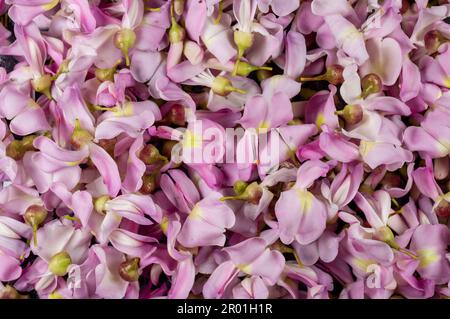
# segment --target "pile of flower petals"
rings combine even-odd
[[[450,15],[448,1],[356,0],[113,0],[6,0],[0,2],[0,170],[0,298],[352,298],[450,298],[450,230],[450,25],[445,22]],[[214,149],[212,158],[191,159],[190,154],[217,146],[208,133],[240,129],[244,135],[226,151],[249,147],[258,155],[257,160],[239,162]],[[254,137],[268,137],[266,148],[260,148]],[[276,144],[275,153],[266,150]]]

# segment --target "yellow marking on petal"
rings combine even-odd
[[[357,30],[354,26],[350,26],[346,28],[342,31],[342,38],[345,38],[353,40],[361,37],[362,35],[362,33]]]
[[[198,205],[195,205],[191,212],[190,211],[189,218],[193,219],[197,219],[202,217],[203,215],[203,213],[201,209]]]
[[[360,152],[363,157],[366,157],[372,149],[376,146],[376,142],[365,141],[361,141],[360,146]]]
[[[189,130],[186,130],[185,135],[184,133],[182,144],[183,144],[183,148],[188,149],[199,148],[202,144],[202,137],[198,135],[195,134]]]
[[[121,222],[122,220],[122,216],[112,212],[109,213],[113,214],[113,218],[118,222]]]
[[[242,265],[238,265],[237,268],[241,271],[248,274],[251,274],[252,269],[251,264],[240,264]]]
[[[444,79],[444,84],[446,88],[450,88],[450,76],[449,76],[447,77],[446,77],[445,81]]]
[[[43,5],[42,4],[42,8],[46,11],[53,9],[57,4],[58,6],[59,0],[54,0],[52,1],[51,1]]]
[[[161,229],[165,235],[166,233],[167,235],[167,232],[169,224],[169,219],[167,217],[163,217],[160,224]]]
[[[440,255],[438,255],[434,249],[423,249],[417,251],[418,256],[420,261],[419,266],[419,268],[424,268],[440,260]]]
[[[127,116],[133,116],[134,114],[133,104],[130,102],[124,103],[122,107],[116,107],[112,109],[109,109],[109,111],[113,111],[115,116],[122,116],[120,117]]]
[[[38,109],[40,108],[39,104],[38,104],[32,99],[31,98],[28,102],[28,107],[32,108],[33,109]]]
[[[55,291],[53,292],[48,295],[48,299],[64,299],[64,298],[59,292]]]
[[[303,213],[309,213],[312,207],[313,202],[314,198],[313,194],[306,190],[300,189],[297,190],[297,195],[300,201],[301,206],[300,208]]]
[[[263,121],[259,124],[258,129],[268,129],[270,126],[270,122],[268,121]]]
[[[316,119],[315,125],[319,128],[324,124],[326,120],[324,114],[320,113],[320,115],[319,113]]]
[[[78,161],[74,161],[70,162],[65,162],[65,163],[67,166],[72,167],[79,165],[81,163]]]
[[[370,259],[366,259],[355,257],[353,260],[354,265],[364,271],[367,271],[367,268],[371,265],[375,263],[375,261]]]

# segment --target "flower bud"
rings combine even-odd
[[[250,48],[253,45],[254,37],[252,33],[237,30],[235,31],[234,32],[234,41],[238,49],[238,52],[236,61],[232,74],[233,76],[237,75],[240,60],[243,56],[246,50]]]
[[[387,172],[383,178],[381,182],[382,185],[386,187],[386,186],[390,188],[396,188],[401,187],[402,183],[402,180],[400,175],[390,172]]]
[[[171,27],[169,31],[169,42],[172,43],[176,43],[183,42],[186,36],[186,32],[185,29],[178,24],[175,19],[174,20],[173,18]]]
[[[247,198],[247,201],[255,205],[257,205],[259,202],[262,196],[262,189],[256,182],[252,182],[245,190],[244,194]]]
[[[245,191],[249,184],[243,181],[236,181],[233,186],[234,192],[238,195],[242,195]]]
[[[52,83],[52,78],[50,74],[45,74],[40,77],[31,81],[32,86],[35,91],[44,94],[50,101],[52,98],[50,90]]]
[[[167,158],[171,158],[172,152],[173,147],[179,143],[178,141],[168,140],[166,141],[164,141],[161,152],[163,156]]]
[[[130,64],[129,54],[129,50],[134,46],[136,39],[136,35],[134,31],[130,29],[126,28],[124,28],[120,30],[115,34],[114,43],[117,48],[120,49],[125,57],[126,61],[126,65],[129,66]]]
[[[236,30],[233,35],[234,37],[234,41],[237,46],[238,50],[238,59],[239,59],[243,56],[244,52],[248,49],[253,45],[254,37],[252,33]]]
[[[121,278],[126,281],[129,282],[134,282],[138,281],[139,277],[139,269],[140,259],[136,257],[131,259],[120,264],[119,269],[119,273]]]
[[[335,64],[328,67],[327,70],[326,74],[327,74],[326,80],[330,83],[334,85],[339,85],[343,83],[344,81],[343,74],[344,68],[340,65]]]
[[[267,70],[257,70],[256,75],[259,82],[261,82],[268,78],[272,77],[273,73]]]
[[[272,71],[272,68],[270,67],[260,67],[252,65],[246,62],[240,61],[237,62],[237,75],[240,76],[246,77],[252,72],[260,70],[271,71]]]
[[[342,117],[348,125],[353,125],[357,124],[362,121],[363,117],[363,111],[361,105],[356,104],[358,105],[346,105],[343,110],[337,111],[336,114]]]
[[[44,222],[47,217],[48,213],[46,209],[42,206],[38,205],[32,205],[27,208],[25,213],[23,216],[25,222],[32,227],[33,231],[34,244],[37,246],[37,238],[36,234],[37,230]]]
[[[221,76],[217,76],[214,80],[212,84],[212,91],[216,94],[221,96],[225,96],[232,92],[237,92],[243,94],[247,93],[246,92],[246,91],[233,87],[230,80],[225,77]]]
[[[442,218],[446,218],[450,217],[450,203],[444,198],[442,198],[437,205],[434,210],[437,216]]]
[[[330,65],[325,73],[321,75],[313,77],[300,77],[299,80],[301,82],[322,81],[327,81],[332,84],[335,85],[339,85],[343,83],[344,82],[343,73],[344,68],[340,65],[334,64],[336,65]]]
[[[168,160],[166,157],[162,156],[157,148],[152,144],[146,144],[142,149],[139,154],[139,159],[140,159],[147,165],[151,165],[161,161],[167,162]]]
[[[185,107],[179,104],[174,104],[166,114],[164,119],[173,124],[180,126],[184,126],[186,121],[185,114]]]
[[[144,175],[142,178],[142,185],[139,191],[143,194],[150,194],[154,192],[156,190],[157,186],[156,178],[155,174],[152,174],[148,175]]]
[[[374,236],[375,239],[388,243],[394,241],[394,235],[392,231],[389,227],[385,226],[376,229]]]
[[[70,255],[66,252],[63,251],[54,255],[50,260],[48,266],[49,271],[55,275],[58,276],[64,276],[67,274],[69,266],[73,263],[72,262]]]
[[[114,75],[116,71],[116,70],[115,66],[114,68],[110,68],[104,69],[96,68],[95,73],[96,78],[100,81],[102,82],[107,81],[114,81]]]
[[[70,142],[72,147],[77,150],[80,149],[88,144],[93,140],[93,136],[86,130],[84,130],[81,126],[80,122],[77,118],[75,121],[75,125],[73,133],[72,133]]]
[[[12,140],[14,141],[10,142],[6,148],[6,154],[9,158],[10,157],[15,160],[19,160],[22,159],[25,153],[25,149],[23,148],[20,140]]]
[[[382,82],[379,76],[373,73],[367,75],[361,80],[362,92],[362,97],[365,98],[372,94],[375,94],[381,92],[382,88]]]
[[[262,196],[263,191],[261,186],[259,186],[257,182],[254,182],[247,186],[243,192],[242,191],[243,184],[239,185],[238,186],[238,191],[243,193],[236,195],[238,196],[227,196],[220,198],[221,201],[230,200],[244,200],[252,204],[257,205],[258,205],[259,202]]]
[[[8,145],[6,148],[6,155],[9,157],[13,158],[14,160],[18,160],[22,159],[26,152],[35,150],[34,145],[33,147],[33,142],[36,137],[35,135],[30,135],[25,137],[21,140],[14,140],[10,143]]]

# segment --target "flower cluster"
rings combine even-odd
[[[167,0],[0,0],[0,295],[5,298],[450,298],[450,173],[450,25],[445,21],[450,15],[450,4],[444,0]]]

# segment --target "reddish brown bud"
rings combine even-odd
[[[382,88],[382,82],[381,78],[377,75],[373,73],[367,75],[361,80],[362,92],[362,97],[365,98],[372,94],[378,93],[381,92]]]
[[[136,257],[122,263],[121,264],[119,268],[119,274],[122,279],[128,282],[134,282],[138,281],[139,277],[139,269],[140,259]]]
[[[184,126],[186,121],[185,116],[185,107],[179,104],[174,104],[176,105],[173,105],[165,116],[165,120],[166,120],[171,123],[180,126]]]
[[[330,83],[334,85],[339,85],[343,83],[344,81],[343,74],[344,68],[340,65],[335,65],[332,65],[327,68],[327,76],[326,80]]]
[[[167,158],[161,155],[158,149],[154,145],[150,144],[146,144],[142,149],[139,154],[139,158],[147,165],[151,165],[156,163],[160,161],[167,161]]]
[[[437,216],[442,218],[446,218],[450,217],[450,204],[447,200],[443,199],[441,199],[439,203],[435,208],[435,212]]]
[[[151,175],[145,175],[142,177],[142,181],[143,183],[141,189],[140,187],[140,192],[144,194],[150,194],[154,192],[156,190],[157,186],[156,177],[154,174],[149,174]]]
[[[358,105],[346,105],[343,110],[335,112],[345,120],[346,124],[353,125],[357,124],[362,121],[363,117],[363,111],[361,105],[356,104]]]

